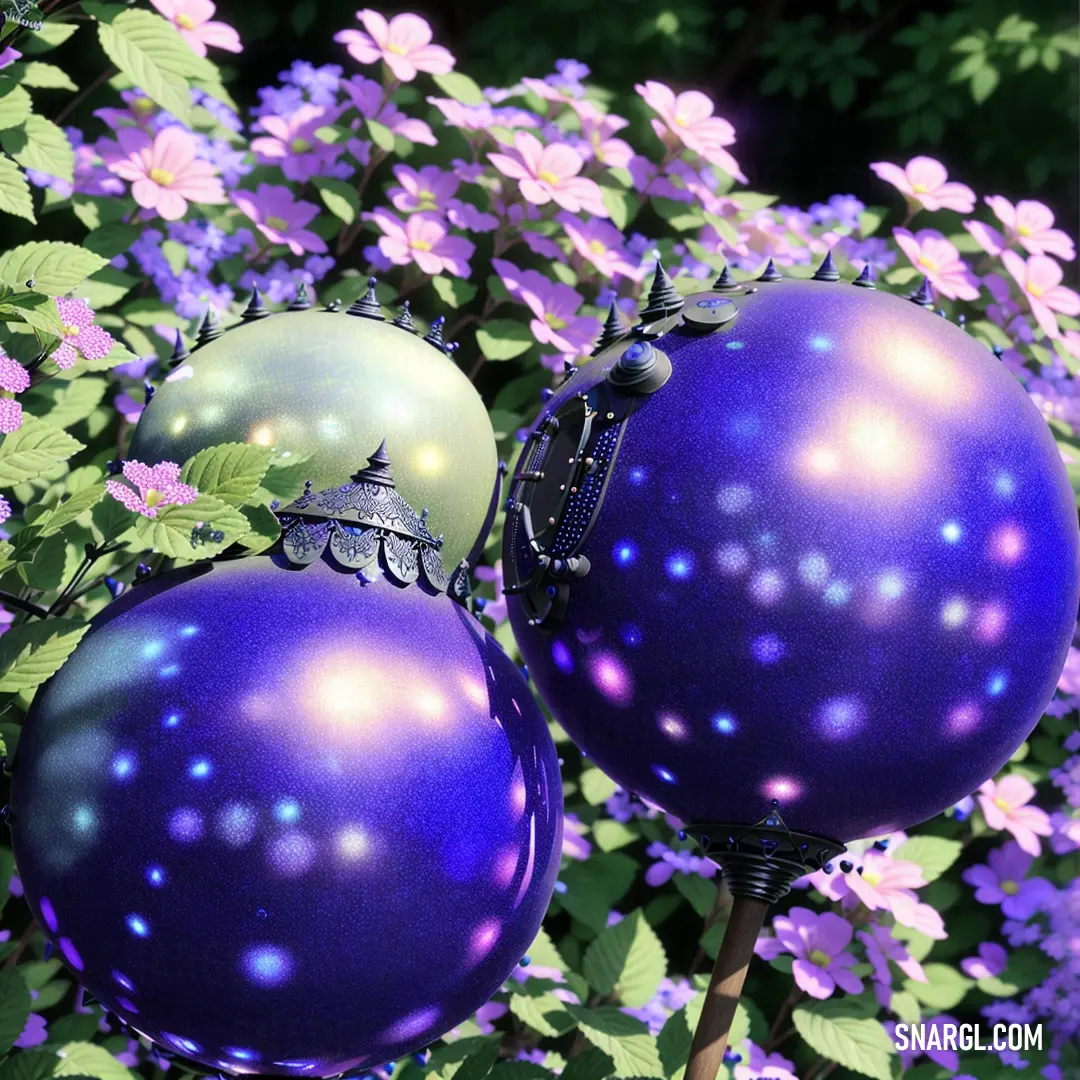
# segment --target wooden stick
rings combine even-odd
[[[757,939],[769,907],[765,901],[750,897],[743,896],[735,898],[728,924],[712,975],[692,1044],[684,1080],[716,1080],[728,1043],[728,1036]]]

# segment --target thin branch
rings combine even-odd
[[[58,126],[80,105],[96,90],[104,84],[118,72],[114,65],[109,65],[94,81],[89,84],[65,105],[53,122]]]
[[[17,609],[39,618],[45,618],[48,614],[47,610],[27,600],[6,592],[0,591],[0,605]]]

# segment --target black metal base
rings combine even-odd
[[[844,845],[833,840],[789,831],[778,811],[774,810],[755,825],[699,824],[687,826],[684,831],[698,843],[704,855],[719,866],[733,896],[753,897],[772,904],[787,894],[795,880],[808,873],[823,869],[830,873],[832,861],[847,851]]]

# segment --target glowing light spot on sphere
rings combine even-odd
[[[170,430],[173,435],[179,435],[187,428],[188,418],[186,415],[179,415],[170,423]]]
[[[242,970],[250,981],[261,987],[272,988],[284,984],[292,976],[294,965],[291,956],[284,948],[272,945],[258,945],[248,948],[242,955],[241,964]]]
[[[61,937],[58,941],[59,948],[64,957],[71,966],[77,971],[82,971],[85,967],[81,956],[72,941],[66,937]]]
[[[180,630],[179,633],[181,637],[188,638],[195,636],[200,629],[194,625],[187,625]]]
[[[1010,523],[1000,527],[993,533],[990,539],[990,551],[993,558],[1000,563],[1007,565],[1014,565],[1022,559],[1026,546],[1024,534],[1018,526]]]
[[[719,549],[716,556],[718,565],[721,571],[727,575],[734,576],[742,573],[748,566],[750,559],[749,553],[743,545],[736,543],[728,543]]]
[[[825,352],[831,350],[833,346],[832,339],[824,335],[819,334],[812,337],[809,342],[810,348],[817,352]]]
[[[862,726],[865,719],[865,710],[861,702],[855,696],[843,696],[828,700],[820,708],[817,719],[817,729],[828,739],[837,740],[849,737],[857,732]]]
[[[770,799],[776,799],[782,802],[794,800],[800,797],[803,792],[802,787],[795,779],[785,776],[771,777],[763,783],[762,788],[764,795]]]
[[[854,454],[855,460],[865,473],[893,478],[910,477],[916,470],[917,456],[915,442],[903,433],[896,417],[882,410],[871,409],[857,415],[849,425],[847,442]]]
[[[413,699],[415,707],[422,720],[433,723],[441,721],[445,714],[445,702],[441,696],[429,688],[425,688],[417,691]]]
[[[268,861],[275,871],[287,877],[297,877],[307,872],[315,860],[317,850],[314,841],[303,832],[292,830],[271,839],[267,853]]]
[[[147,883],[156,888],[164,886],[167,880],[166,873],[162,867],[156,865],[152,865],[146,869],[145,876]]]
[[[756,637],[751,644],[751,652],[755,660],[765,666],[770,666],[778,662],[784,657],[786,650],[784,645],[777,635],[769,633]]]
[[[726,343],[726,348],[735,351],[743,349],[745,346],[745,342],[738,340],[733,340]]]
[[[969,609],[967,604],[962,598],[955,597],[947,599],[941,608],[941,621],[944,626],[950,629],[955,629],[961,627],[967,622],[969,615]]]
[[[163,719],[162,723],[163,727],[170,729],[178,727],[181,722],[181,717],[179,713],[170,713]]]
[[[458,681],[465,698],[475,706],[482,709],[486,709],[490,703],[486,686],[470,676],[462,675]]]
[[[828,579],[829,571],[829,565],[824,555],[815,552],[806,554],[800,559],[798,569],[800,579],[807,585],[813,587],[819,587],[824,585]]]
[[[567,675],[571,674],[574,670],[575,666],[572,654],[568,646],[562,641],[557,640],[553,642],[551,649],[552,658],[558,670]]]
[[[129,914],[126,919],[126,923],[131,933],[140,938],[146,939],[150,934],[150,928],[148,923],[145,918],[137,914]]]
[[[204,831],[204,824],[202,815],[198,810],[188,807],[183,807],[176,810],[170,815],[168,825],[169,835],[175,840],[182,843],[189,843],[197,841],[202,838]]]
[[[122,987],[132,993],[136,993],[137,989],[133,982],[125,975],[118,970],[114,969],[111,973],[113,980]]]
[[[630,674],[619,658],[610,652],[602,651],[592,654],[589,660],[589,674],[594,685],[611,703],[622,706],[628,706],[633,698],[633,688]]]
[[[727,735],[734,734],[737,729],[737,724],[733,716],[727,713],[720,713],[712,718],[712,726],[715,731],[721,734]]]
[[[949,734],[958,735],[966,734],[978,726],[981,720],[981,710],[974,702],[964,702],[949,711],[946,726],[946,730]]]
[[[228,1057],[243,1061],[255,1060],[258,1056],[255,1051],[247,1049],[227,1047],[224,1051],[225,1055]]]
[[[491,950],[497,941],[501,931],[501,922],[496,919],[489,919],[480,923],[474,930],[470,937],[468,956],[468,961],[474,964],[483,959]]]
[[[954,544],[958,542],[962,536],[962,529],[958,522],[950,521],[944,524],[941,529],[941,536],[947,543]]]
[[[669,578],[676,580],[685,580],[691,576],[693,569],[693,557],[687,553],[675,553],[668,557],[665,566]]]
[[[211,763],[206,759],[199,759],[193,761],[189,768],[189,773],[192,778],[199,779],[204,779],[210,776],[212,771]]]
[[[977,640],[987,644],[994,644],[1001,640],[1005,632],[1007,621],[1007,614],[1000,604],[993,602],[988,602],[982,606],[975,620],[974,633]]]
[[[515,875],[520,858],[520,851],[516,848],[507,848],[496,858],[492,875],[492,879],[497,887],[505,888],[510,885]]]
[[[274,435],[273,430],[268,424],[258,424],[249,429],[246,441],[257,446],[268,447],[274,445]]]
[[[200,1044],[188,1038],[164,1032],[162,1034],[164,1038],[182,1053],[194,1054],[199,1053],[202,1049]]]
[[[300,819],[301,813],[300,803],[294,798],[285,798],[278,801],[275,805],[273,810],[273,814],[276,820],[284,824],[294,824]]]
[[[442,452],[438,447],[430,445],[418,446],[413,456],[413,464],[416,472],[428,476],[436,476],[444,470],[445,458]]]
[[[641,629],[637,626],[632,624],[628,624],[623,626],[620,632],[620,638],[625,645],[632,648],[641,644],[643,637]]]
[[[141,651],[143,658],[148,659],[154,659],[161,655],[164,649],[164,643],[160,640],[151,640],[144,644]]]
[[[647,475],[646,470],[640,466],[636,466],[630,469],[628,476],[631,483],[635,485],[640,485],[645,482]]]
[[[430,1006],[410,1014],[398,1022],[380,1035],[380,1041],[390,1044],[413,1039],[428,1031],[438,1022],[441,1015],[441,1008],[434,1006]]]
[[[97,822],[97,816],[93,808],[84,804],[80,804],[74,808],[72,815],[72,821],[74,828],[77,832],[85,834],[91,832],[94,828]]]
[[[180,672],[180,665],[176,663],[172,663],[163,667],[159,671],[159,677],[166,678],[171,678]]]
[[[510,786],[510,807],[513,818],[517,820],[524,814],[527,803],[527,793],[521,759],[517,759]]]
[[[252,840],[256,832],[258,815],[253,808],[245,804],[233,802],[222,807],[217,816],[215,826],[218,837],[228,845],[237,848],[245,846]]]
[[[830,446],[814,446],[808,453],[806,459],[807,468],[812,476],[823,478],[835,475],[839,471],[840,465],[839,454]]]
[[[749,588],[750,594],[755,601],[764,606],[771,606],[777,603],[784,595],[786,588],[782,575],[778,571],[770,569],[758,572],[751,581]]]
[[[853,591],[852,587],[849,583],[839,580],[835,580],[828,585],[825,590],[823,595],[826,602],[831,606],[841,606],[847,603],[850,599]]]
[[[1004,499],[1008,499],[1012,497],[1016,490],[1016,483],[1014,478],[1007,472],[1001,471],[995,475],[993,483],[995,493],[1000,497]]]
[[[113,759],[111,767],[111,771],[116,778],[120,780],[126,779],[134,775],[135,769],[135,760],[132,755],[124,753],[116,755]]]
[[[1008,676],[1003,672],[996,672],[991,674],[986,685],[986,693],[992,697],[997,697],[1004,693],[1008,683]]]
[[[658,716],[657,723],[659,728],[662,733],[673,741],[680,742],[686,741],[690,736],[690,731],[688,726],[682,718],[674,714],[665,713]]]
[[[622,566],[630,566],[636,561],[637,555],[637,550],[635,545],[627,540],[617,543],[613,551],[613,558],[617,565]]]
[[[905,587],[903,578],[898,571],[888,571],[880,576],[878,582],[878,591],[880,596],[885,599],[892,600],[900,598],[903,594]]]
[[[340,421],[333,417],[326,417],[318,421],[316,426],[320,434],[328,438],[337,438],[341,433],[341,426]]]
[[[58,921],[51,900],[46,896],[42,896],[39,903],[39,906],[42,918],[49,930],[55,933],[58,928]]]
[[[718,495],[717,501],[719,509],[725,514],[734,515],[740,514],[748,508],[753,501],[753,492],[750,487],[743,485],[733,485],[722,488]]]
[[[668,769],[662,765],[653,764],[652,769],[655,775],[661,780],[666,783],[671,784],[677,783],[677,777]]]
[[[336,838],[336,848],[339,855],[344,861],[353,862],[363,859],[368,853],[371,847],[370,841],[367,835],[359,825],[352,824],[342,827],[339,831]]]

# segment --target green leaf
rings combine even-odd
[[[21,127],[8,129],[0,132],[0,144],[6,152],[25,168],[36,170],[68,182],[73,181],[74,152],[66,135],[59,127],[41,116],[32,113]]]
[[[24,89],[13,80],[7,77],[0,77],[0,131],[21,126],[31,114],[32,104],[30,96]]]
[[[62,69],[53,64],[37,61],[33,61],[21,66],[22,70],[20,80],[22,85],[37,88],[77,91],[78,87]]]
[[[624,230],[637,213],[639,207],[637,199],[634,193],[625,189],[600,185],[601,197],[613,224],[620,230]]]
[[[309,455],[301,454],[292,454],[289,458],[281,457],[273,461],[263,480],[260,494],[265,493],[267,501],[276,497],[285,505],[299,496],[304,490],[305,482],[310,476]]]
[[[911,1024],[918,1024],[921,1019],[921,1011],[918,1000],[909,991],[892,991],[889,1003],[889,1008],[901,1021]]]
[[[614,795],[618,787],[616,783],[598,768],[589,767],[582,772],[579,780],[579,784],[582,795],[590,805],[595,806],[603,804]]]
[[[45,421],[54,428],[63,429],[87,418],[100,403],[106,391],[105,379],[86,376],[81,376],[69,382],[52,381],[33,387],[25,396],[33,404],[35,417]]]
[[[800,1036],[820,1055],[847,1068],[877,1080],[892,1080],[889,1058],[896,1050],[884,1026],[876,1019],[850,1015],[850,1009],[841,1008],[845,1003],[841,1000],[827,1001],[813,1006],[796,1008],[791,1017]]]
[[[922,870],[927,883],[934,881],[953,865],[961,854],[963,847],[962,842],[945,838],[925,835],[915,835],[904,841],[892,854],[892,858],[916,863]]]
[[[566,963],[562,958],[547,932],[541,927],[527,952],[534,964],[541,967],[553,968],[564,972],[568,969]]]
[[[202,495],[212,495],[229,505],[238,507],[244,504],[260,487],[269,467],[274,452],[269,448],[245,443],[227,443],[204,449],[184,463],[180,478],[182,482],[194,486]]]
[[[667,971],[667,959],[662,945],[655,932],[638,908],[616,924],[605,929],[587,949],[583,963],[583,973],[595,990],[604,995],[615,993],[623,1005],[638,1008],[649,1002]]]
[[[869,237],[876,233],[887,214],[887,209],[882,207],[869,207],[859,214],[858,223],[859,235],[863,238]]]
[[[17,968],[6,968],[0,971],[0,1052],[6,1053],[23,1032],[31,1010],[31,1002],[30,991]],[[16,627],[7,631],[6,635],[14,633],[22,627]],[[0,650],[3,644],[0,640]]]
[[[7,321],[23,322],[41,332],[60,338],[63,334],[63,328],[54,298],[37,293],[17,293],[11,295],[8,300],[0,304],[0,317]]]
[[[31,416],[24,416],[23,424],[17,431],[3,436],[0,446],[0,488],[12,486],[40,477],[85,447],[68,433]]]
[[[56,1051],[60,1061],[54,1072],[54,1076],[75,1076],[90,1077],[96,1080],[134,1080],[133,1074],[102,1046],[86,1042],[70,1042]]]
[[[470,302],[476,295],[478,290],[476,285],[459,278],[453,278],[440,275],[432,278],[431,283],[440,300],[444,305],[456,309]]]
[[[666,1074],[658,1052],[656,1039],[651,1036],[643,1023],[613,1007],[590,1009],[579,1006],[567,1005],[567,1010],[578,1022],[579,1028],[588,1040],[612,1059],[615,1069],[613,1076],[623,1078],[664,1078]]]
[[[478,1048],[468,1055],[454,1074],[454,1080],[483,1080],[491,1071],[498,1057],[501,1035],[485,1038]]]
[[[437,74],[432,76],[433,81],[443,94],[466,105],[479,106],[485,103],[483,92],[479,85],[470,77],[459,72],[452,72],[445,74]]]
[[[695,206],[674,200],[653,196],[650,201],[653,207],[660,216],[676,231],[685,231],[698,228],[705,224],[705,218],[703,212]]]
[[[127,251],[142,234],[144,230],[139,226],[121,222],[105,223],[84,238],[82,246],[105,259],[110,259]]]
[[[35,688],[45,681],[60,668],[89,628],[89,624],[64,619],[51,618],[12,626],[0,639],[0,692],[15,693]]]
[[[4,1060],[0,1066],[0,1080],[46,1080],[53,1075],[58,1059],[54,1052],[33,1050],[21,1052]]]
[[[476,340],[484,356],[490,361],[500,361],[509,360],[521,355],[529,350],[535,342],[532,333],[526,325],[512,320],[497,319],[486,322],[476,333]]]
[[[119,14],[109,23],[99,22],[98,30],[101,46],[114,65],[157,104],[186,124],[190,124],[191,103],[187,77],[196,77],[214,80],[214,67],[207,61],[195,55],[170,22],[151,12],[139,9],[128,9]]]
[[[922,966],[928,981],[920,982],[913,979],[904,979],[903,988],[911,993],[923,1004],[934,1009],[941,1010],[952,1009],[962,1001],[974,982],[949,965],[941,963],[931,963]]]
[[[0,283],[18,291],[27,289],[26,280],[34,280],[33,290],[53,297],[66,295],[76,288],[84,279],[107,265],[107,260],[75,244],[52,241],[33,241],[19,246],[4,253],[0,258]]]
[[[566,892],[559,895],[560,904],[572,915],[598,933],[605,929],[610,908],[626,894],[638,872],[638,862],[622,852],[595,854],[586,861],[576,861],[567,866],[561,877],[567,887]]]
[[[981,104],[994,92],[1000,80],[998,69],[989,63],[982,67],[972,76],[970,84],[972,97],[975,102]]]
[[[589,1046],[570,1059],[565,1068],[561,1073],[559,1080],[608,1080],[612,1075],[613,1063],[611,1058],[595,1046]]]
[[[717,894],[717,885],[715,879],[707,879],[695,874],[676,873],[673,878],[673,882],[676,888],[690,903],[697,914],[703,918],[707,916],[716,900]]]
[[[55,535],[42,542],[35,553],[32,563],[23,563],[18,568],[19,575],[23,582],[33,588],[44,591],[59,588],[65,577],[66,571],[74,572],[74,566],[69,564],[69,545],[65,537],[61,535]],[[74,557],[75,549],[71,546],[70,551]]]
[[[241,506],[241,511],[248,521],[251,531],[241,538],[238,542],[251,553],[256,554],[265,550],[276,542],[280,535],[280,523],[277,517],[267,506],[261,505]]]
[[[356,189],[350,184],[342,180],[324,177],[317,177],[313,181],[327,209],[346,224],[353,224],[360,210],[359,198]]]
[[[693,1033],[688,1021],[687,1008],[684,1006],[668,1018],[657,1037],[657,1050],[663,1066],[664,1076],[670,1080],[676,1080],[685,1069],[691,1048]],[[729,1045],[735,1046],[737,1041],[729,1038]]]
[[[523,994],[514,994],[510,1000],[510,1011],[528,1026],[540,1034],[549,1037],[558,1037],[575,1027],[577,1022],[566,1010],[562,1002],[550,992],[536,997]]]
[[[218,554],[247,534],[251,527],[247,519],[239,510],[214,496],[201,494],[194,502],[186,505],[168,505],[154,518],[140,517],[135,526],[135,533],[142,542],[154,550],[171,558],[181,558],[194,561],[206,559]],[[196,539],[196,533],[202,526],[224,533],[222,540]]]
[[[633,842],[638,838],[638,833],[624,823],[607,818],[601,818],[594,823],[592,829],[593,836],[599,848],[604,852],[616,850]]]
[[[387,126],[373,119],[368,118],[365,122],[368,132],[376,146],[389,153],[394,150],[394,135]]]
[[[20,169],[10,158],[0,155],[0,211],[35,222],[36,218],[33,209],[33,202],[28,182]]]
[[[92,485],[73,495],[53,509],[45,518],[36,520],[35,525],[41,529],[41,536],[46,537],[57,533],[84,513],[97,505],[105,495],[104,481]]]
[[[76,31],[78,27],[76,23],[67,23],[54,21],[50,19],[38,31],[30,31],[20,42],[20,48],[25,54],[36,55],[49,51],[68,40]]]

